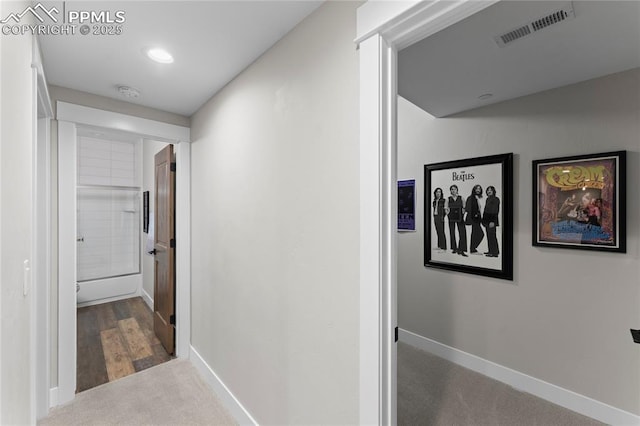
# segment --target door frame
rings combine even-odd
[[[58,371],[57,404],[67,403],[75,398],[76,380],[76,217],[76,183],[77,125],[85,125],[115,131],[122,131],[135,134],[145,139],[151,139],[174,144],[177,164],[176,183],[176,357],[188,359],[190,342],[190,249],[191,245],[190,176],[190,128],[58,101],[57,105],[58,135],[58,181],[59,213],[58,266],[59,270],[58,293]]]
[[[48,414],[49,405],[50,371],[51,364],[50,355],[50,296],[51,274],[51,183],[50,179],[51,167],[50,122],[53,115],[53,111],[43,67],[40,49],[37,38],[34,37],[32,47],[32,83],[34,100],[33,105],[34,134],[33,149],[33,213],[32,257],[31,261],[33,294],[31,317],[31,362],[32,366],[31,387],[31,416],[32,423]]]
[[[397,324],[397,249],[396,245],[397,143],[396,137],[397,115],[397,52],[494,4],[497,0],[416,1],[388,2],[369,0],[357,9],[357,34],[355,42],[359,47],[360,71],[360,255],[360,393],[359,409],[360,424],[395,425],[397,416],[396,354],[395,331]]]

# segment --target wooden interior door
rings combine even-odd
[[[155,155],[155,226],[154,249],[155,253],[154,284],[154,330],[156,335],[169,354],[174,354],[175,350],[175,165],[172,145],[169,145]]]

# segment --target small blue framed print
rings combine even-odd
[[[398,231],[415,231],[415,179],[403,180],[398,181]]]

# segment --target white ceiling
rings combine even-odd
[[[435,117],[442,117],[489,104],[590,79],[640,66],[640,1],[573,1],[575,18],[547,27],[532,35],[515,41],[502,48],[495,43],[494,36],[513,30],[531,21],[547,15],[567,2],[527,1],[502,1],[455,25],[404,49],[398,56],[398,93]],[[477,98],[486,93],[494,94],[491,98],[483,101]]]
[[[62,2],[42,1],[46,7],[56,6],[62,15],[62,10],[104,11],[126,11],[121,35],[61,35],[39,36],[45,72],[49,84],[55,85],[122,100],[187,116],[191,115],[212,96],[320,5],[321,1],[140,1],[116,2],[112,1]],[[154,63],[143,54],[143,49],[160,45],[176,58],[172,65]],[[137,99],[123,98],[116,90],[118,85],[132,86],[142,93]]]

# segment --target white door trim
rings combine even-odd
[[[397,324],[396,301],[397,284],[396,279],[396,193],[397,189],[396,156],[397,149],[396,132],[397,75],[396,62],[397,51],[460,21],[495,3],[496,1],[461,0],[444,2],[436,0],[424,1],[382,2],[370,0],[359,8],[357,14],[357,36],[355,42],[359,44],[360,66],[360,408],[360,424],[396,425],[396,346],[394,340],[394,329]]]
[[[50,355],[51,340],[50,335],[50,304],[51,268],[51,192],[49,176],[51,172],[50,163],[51,158],[50,145],[50,117],[37,119],[37,149],[35,153],[36,163],[35,179],[36,185],[34,204],[36,225],[35,230],[35,254],[33,262],[36,266],[33,284],[35,319],[32,332],[35,339],[35,406],[36,419],[42,418],[48,414],[49,405],[50,371],[51,364]]]
[[[181,358],[189,358],[190,334],[190,171],[190,128],[62,102],[57,102],[57,108],[59,157],[59,290],[58,371],[58,404],[63,404],[72,400],[75,396],[76,380],[76,212],[76,125],[85,125],[137,134],[142,137],[176,144],[177,181],[176,214],[177,219],[176,286],[176,355]]]
[[[32,289],[33,295],[31,325],[32,364],[31,399],[32,423],[48,414],[49,407],[50,371],[51,364],[50,355],[50,296],[51,274],[51,194],[50,177],[51,169],[50,120],[53,116],[52,107],[44,72],[38,40],[34,37],[32,47],[33,92],[34,100],[33,111],[35,127],[34,131],[33,172],[33,218],[34,222],[32,248]]]
[[[106,129],[115,130],[136,134],[149,139],[154,139],[171,143],[190,142],[190,128],[132,116],[124,114],[57,101],[57,119],[60,121],[66,121],[89,126],[94,126]]]
[[[395,139],[395,101],[395,85],[390,77],[395,74],[390,70],[395,67],[395,53],[380,36],[375,35],[360,43],[360,97],[360,301],[360,424],[395,424],[396,414],[395,394],[396,346],[393,339],[396,322],[395,312],[396,264],[395,212],[397,207],[394,202],[396,190],[394,185],[396,172]]]
[[[191,319],[190,308],[191,294],[190,289],[191,275],[191,183],[190,179],[191,175],[190,169],[191,165],[191,145],[187,143],[179,143],[175,147],[177,173],[176,178],[176,287],[176,322],[177,326],[176,333],[176,356],[180,358],[189,358],[191,345],[190,340],[190,331]]]
[[[76,246],[76,168],[76,124],[69,122],[59,121],[58,126],[58,204],[59,208],[58,221],[58,365],[58,403],[62,404],[70,401],[75,397],[76,383]]]

